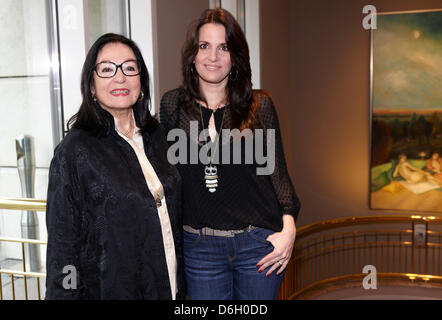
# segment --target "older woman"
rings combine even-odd
[[[50,168],[47,204],[47,227],[48,231],[46,299],[175,299],[178,291],[182,292],[181,241],[179,209],[181,179],[176,169],[168,163],[166,156],[167,148],[164,132],[149,112],[150,97],[148,72],[139,49],[134,42],[120,35],[106,33],[96,41],[87,55],[82,72],[81,90],[83,101],[78,112],[69,122],[69,133],[57,147]]]
[[[189,38],[183,49],[182,61],[183,79],[182,87],[168,92],[163,96],[160,109],[160,121],[172,138],[178,127],[186,133],[189,152],[186,161],[179,161],[178,168],[183,180],[184,262],[189,299],[275,299],[292,252],[296,233],[295,220],[301,207],[286,167],[276,111],[270,96],[264,92],[252,90],[251,73],[248,45],[240,27],[229,12],[219,9],[204,11],[196,26],[190,30]],[[246,147],[242,150],[240,163],[229,161],[236,148],[245,140],[252,141],[255,148],[267,151],[267,160],[274,163],[260,172],[262,162],[255,158],[252,162],[247,160],[254,156]],[[236,129],[242,134],[231,137],[220,137],[223,129]],[[266,132],[265,139],[257,138],[261,132]],[[230,156],[223,157],[228,151]]]

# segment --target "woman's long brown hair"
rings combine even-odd
[[[199,87],[199,77],[193,63],[199,49],[199,32],[201,27],[208,23],[216,23],[224,26],[226,31],[226,43],[229,50],[232,66],[226,90],[228,101],[232,110],[232,128],[238,128],[241,130],[247,128],[254,129],[254,121],[258,106],[258,102],[255,98],[252,89],[250,59],[248,45],[244,34],[241,28],[235,19],[228,11],[221,9],[208,9],[203,12],[195,26],[190,29],[188,33],[187,40],[182,51],[182,69],[183,81],[182,85],[185,93],[183,99],[184,106],[189,113],[195,112],[192,107],[196,100],[205,101]]]

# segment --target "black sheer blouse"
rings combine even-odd
[[[220,164],[216,164],[218,173],[218,186],[215,192],[210,192],[206,186],[205,177],[205,165],[198,159],[197,163],[191,163],[192,143],[197,145],[198,152],[209,141],[210,137],[205,141],[196,141],[195,135],[191,135],[191,123],[194,128],[197,123],[199,136],[202,129],[207,129],[212,111],[195,103],[195,112],[191,114],[187,112],[182,103],[182,97],[183,89],[176,89],[166,93],[162,98],[160,109],[160,123],[164,126],[166,133],[170,133],[169,146],[175,145],[180,138],[171,139],[175,134],[169,131],[175,128],[179,128],[185,131],[187,139],[187,161],[180,161],[177,165],[183,184],[183,223],[196,228],[208,227],[224,230],[242,229],[250,225],[266,228],[279,232],[282,228],[282,215],[289,214],[296,220],[301,206],[288,173],[285,160],[276,110],[270,97],[261,91],[253,91],[259,102],[259,108],[256,118],[255,127],[261,130],[263,139],[261,143],[257,137],[257,129],[253,134],[253,162],[246,161],[245,139],[241,138],[241,163],[233,163],[234,147],[232,141],[228,136],[221,135],[217,151]],[[231,128],[232,122],[232,113],[230,107],[226,106],[215,112],[215,124],[218,134],[222,123],[224,128]],[[271,157],[271,149],[267,149],[267,138],[271,130],[274,134],[274,171],[268,161]],[[263,164],[256,156],[257,148],[262,145],[263,155],[267,157],[267,162]],[[270,174],[258,175],[256,169],[266,167]],[[228,147],[231,156],[223,158],[223,153]],[[250,148],[247,155],[250,156]]]

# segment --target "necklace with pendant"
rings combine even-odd
[[[219,141],[219,136],[221,135],[216,132],[215,143],[215,150],[211,156],[209,160],[209,164],[206,165],[204,169],[204,177],[206,186],[209,192],[215,192],[219,184],[219,177],[218,173],[217,166],[212,163],[216,153],[218,149]],[[201,104],[199,104],[201,118],[202,126],[203,131],[204,129],[204,124],[202,112]],[[212,115],[215,123],[215,112],[217,111],[221,104],[216,107],[217,108],[212,111]],[[225,110],[224,109],[220,129],[220,134],[222,129],[224,120]],[[215,132],[216,130],[216,123],[215,125]],[[209,122],[210,124],[210,117]]]
[[[129,128],[127,131],[124,132],[120,131],[117,127],[116,130],[127,138],[127,139],[132,140],[129,135],[132,130],[135,126],[133,117],[132,116],[130,121]]]

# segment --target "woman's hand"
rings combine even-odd
[[[270,253],[263,258],[257,263],[257,267],[259,268],[259,272],[261,272],[268,267],[270,268],[265,276],[269,276],[273,271],[279,268],[276,275],[279,275],[286,267],[291,257],[296,236],[296,228],[294,220],[292,216],[288,215],[283,215],[283,229],[279,232],[274,233],[268,236],[267,240],[272,243],[275,249]]]

